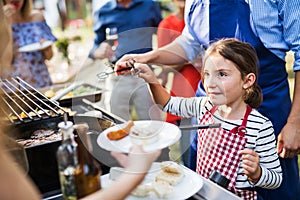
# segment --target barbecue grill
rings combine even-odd
[[[65,109],[59,106],[58,102],[51,101],[40,92],[24,81],[20,77],[10,79],[5,81],[1,80],[1,89],[4,94],[1,99],[7,107],[1,108],[4,113],[9,121],[13,124],[17,124],[26,123],[38,120],[49,118],[54,118],[62,115],[62,113],[67,111]]]
[[[17,141],[22,140],[29,141],[35,133],[41,131],[42,137],[34,136],[34,140],[38,140],[32,145],[24,146],[27,157],[29,170],[28,173],[40,190],[44,197],[48,196],[53,193],[59,193],[60,189],[56,157],[56,152],[58,147],[61,143],[61,136],[58,132],[57,128],[57,124],[63,120],[63,113],[68,112],[69,108],[60,106],[59,101],[56,101],[49,99],[42,93],[20,78],[18,77],[7,80],[0,80],[1,88],[3,94],[0,98],[0,100],[4,106],[0,108],[0,111],[4,113],[4,118],[0,120],[1,125],[6,127],[7,133],[5,134]],[[98,135],[98,134],[107,128],[115,125],[114,119],[110,117],[106,116],[106,119],[83,116],[69,116],[69,120],[75,123],[86,123],[89,125],[91,132],[90,136],[95,139]],[[93,154],[98,156],[97,159],[101,166],[103,173],[107,173],[109,170],[109,165],[116,161],[112,160],[105,163],[101,163],[101,157],[110,157],[109,153],[101,149],[94,143]],[[58,137],[48,141],[40,142],[45,130],[51,130],[51,135],[58,134]],[[70,101],[70,107],[72,102]]]

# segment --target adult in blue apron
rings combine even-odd
[[[221,38],[230,37],[234,37],[246,42],[251,43],[255,48],[258,54],[259,60],[259,73],[258,82],[262,89],[263,95],[263,103],[257,110],[267,117],[272,121],[275,131],[276,138],[287,121],[291,108],[291,103],[288,80],[285,65],[285,61],[278,57],[265,47],[254,31],[253,27],[252,18],[248,1],[242,0],[194,0],[187,16],[187,25],[190,32],[200,45],[207,45],[212,41]],[[300,189],[298,165],[296,157],[289,159],[280,159],[283,173],[283,183],[278,189],[270,190],[258,188],[260,198],[273,200],[292,199],[300,199]],[[194,144],[191,150],[195,148],[196,144]],[[198,90],[198,94],[204,93]]]

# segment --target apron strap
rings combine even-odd
[[[211,114],[214,114],[218,107],[217,106],[213,106],[210,111]]]
[[[245,135],[247,131],[246,130],[246,126],[248,119],[249,114],[251,113],[252,109],[249,105],[247,105],[246,112],[245,112],[243,120],[241,126],[236,127],[231,130],[230,132],[236,134],[240,135],[240,136],[244,137],[244,135]],[[217,106],[213,106],[210,111],[211,114],[214,114],[218,107]]]
[[[245,112],[243,120],[241,126],[246,126],[249,114],[251,113],[252,109],[249,105],[247,105],[246,112]],[[218,107],[217,106],[213,106],[210,111],[211,114],[214,114]]]
[[[246,125],[248,120],[248,117],[252,110],[252,109],[248,104],[247,107],[242,123],[241,126],[236,127],[231,130],[230,132],[236,134],[240,135],[240,136],[244,137],[247,131],[246,129]]]
[[[242,126],[246,127],[247,121],[248,121],[248,117],[252,110],[252,109],[248,104],[247,107],[244,117],[244,118],[241,125]]]

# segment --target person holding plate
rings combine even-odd
[[[13,57],[9,73],[13,77],[19,76],[22,79],[36,88],[39,88],[52,85],[52,81],[45,61],[47,59],[51,59],[53,55],[52,47],[51,44],[56,41],[56,37],[52,33],[50,28],[47,24],[41,11],[32,9],[33,4],[32,0],[4,0],[3,12],[12,28],[13,42]]]
[[[111,199],[112,197],[117,200],[121,200],[128,196],[142,181],[146,175],[152,164],[158,157],[161,153],[161,150],[157,150],[149,152],[144,151],[141,146],[133,145],[128,155],[111,151],[112,156],[116,158],[120,165],[125,167],[125,172],[113,183],[108,188],[96,192],[84,198],[85,199]],[[0,126],[0,170],[0,199],[22,199],[39,200],[43,198],[40,192],[34,183],[16,163],[12,156],[8,152],[6,144],[5,146],[4,134],[7,128]],[[3,65],[7,59],[6,55],[12,54],[11,49],[12,44],[11,43],[11,31],[3,12],[3,2],[0,0],[0,69],[3,69]],[[0,112],[0,119],[5,119],[4,112]],[[3,101],[0,101],[0,107],[3,107]],[[4,72],[0,71],[0,76],[2,76]],[[3,95],[1,90],[0,92],[0,97]]]
[[[222,39],[212,44],[207,50],[203,60],[202,75],[202,79],[207,96],[199,97],[192,97],[188,98],[171,96],[160,84],[151,69],[145,64],[135,64],[135,68],[140,71],[138,76],[144,79],[148,83],[155,102],[162,106],[164,111],[187,118],[196,117],[200,124],[208,124],[221,123],[221,128],[216,128],[202,129],[198,131],[197,156],[197,163],[196,172],[208,179],[213,170],[219,172],[229,180],[228,189],[237,195],[248,200],[257,199],[257,188],[275,189],[281,185],[283,179],[281,166],[276,149],[276,143],[273,125],[269,119],[258,112],[255,108],[259,107],[262,102],[262,93],[257,81],[258,65],[258,59],[255,49],[248,43],[242,42],[236,39],[229,38],[227,39]]]

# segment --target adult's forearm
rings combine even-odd
[[[300,103],[299,105],[300,99],[300,71],[297,71],[295,74],[294,90],[293,101],[292,108],[290,114],[288,118],[288,122],[292,122],[300,124],[300,114],[299,116],[300,110]]]
[[[144,54],[143,56],[145,60],[143,61],[146,63],[160,64],[169,65],[174,65],[186,63],[187,61],[186,55],[182,47],[178,44],[174,42],[165,46],[152,51]]]

